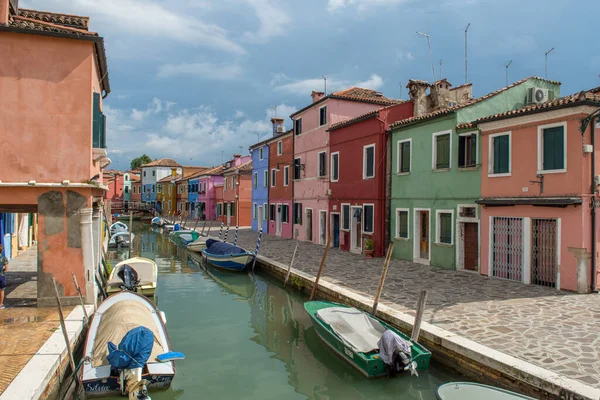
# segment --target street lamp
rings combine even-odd
[[[429,50],[430,60],[432,71],[433,82],[435,82],[435,75],[434,66],[432,58],[432,54],[430,40],[430,35],[428,34],[417,31],[416,33],[419,35],[426,37],[428,41],[428,46]]]

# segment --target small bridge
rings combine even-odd
[[[154,211],[150,205],[145,203],[139,202],[118,201],[114,202],[111,202],[111,214],[125,214],[131,212],[135,215],[143,215],[154,214]]]

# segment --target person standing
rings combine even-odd
[[[7,258],[4,254],[4,246],[0,243],[0,309],[5,309],[4,302],[4,291],[6,286],[5,273],[8,269],[8,263],[9,263]]]

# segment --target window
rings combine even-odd
[[[341,209],[341,216],[342,224],[341,229],[345,231],[351,230],[350,229],[350,204],[342,204]]]
[[[129,193],[129,187],[125,186],[124,191],[126,192],[124,193]]]
[[[326,125],[327,121],[327,113],[326,106],[324,106],[319,109],[320,116],[319,119],[319,125],[321,126]]]
[[[284,169],[283,184],[284,186],[288,186],[289,184],[289,166],[285,166]]]
[[[453,245],[453,233],[452,224],[453,210],[436,210],[437,222],[437,244],[444,244]]]
[[[168,194],[170,195],[172,192],[172,186],[170,183],[168,186]]]
[[[277,144],[277,153],[278,155],[282,155],[282,141],[278,141]]]
[[[207,193],[206,192],[207,186],[207,182],[205,181],[203,184],[203,192]]]
[[[293,214],[294,224],[298,224],[301,225],[302,223],[302,203],[293,203]]]
[[[257,220],[257,211],[258,207],[257,203],[254,203],[253,206],[253,219]]]
[[[152,185],[152,193],[155,193],[155,185]]]
[[[566,123],[561,123],[557,124],[547,125],[538,127],[538,173],[547,172],[566,172],[566,129]]]
[[[318,155],[318,168],[319,166],[318,172],[318,176],[321,177],[325,177],[326,175],[326,152],[319,152]]]
[[[289,205],[285,204],[283,205],[282,206],[282,222],[285,223],[289,223]]]
[[[275,187],[276,185],[276,169],[272,169],[271,172],[271,187]]]
[[[408,219],[409,217],[409,209],[396,209],[396,237],[398,238],[409,239],[409,227],[408,229],[409,223]]]
[[[162,193],[162,185],[157,185],[157,191],[158,193]]]
[[[264,216],[263,214],[263,220],[266,221],[268,220],[268,204],[264,202],[263,207]]]
[[[362,228],[363,233],[373,233],[374,229],[373,225],[374,223],[374,205],[370,205],[364,204],[363,207],[363,220],[362,224],[363,226],[363,230]]]
[[[153,177],[154,176],[156,176],[156,172],[154,169],[152,172]]]
[[[228,182],[227,177],[224,177],[224,191],[227,191],[228,184],[227,184]]]
[[[411,169],[411,149],[412,139],[407,139],[398,142],[398,156],[397,173],[410,173]]]
[[[270,216],[270,221],[275,221],[275,217],[276,213],[275,209],[276,205],[271,203],[269,212]]]
[[[146,171],[144,171],[143,174],[144,177],[146,177]]]
[[[450,132],[444,132],[442,133],[435,133],[433,136],[433,162],[432,169],[449,169],[451,164],[450,157],[451,159],[451,137]]]
[[[295,158],[294,161],[294,174],[293,178],[294,180],[298,180],[300,179],[301,163],[301,159],[299,158]]]
[[[299,118],[295,120],[294,125],[295,134],[298,135],[300,135],[302,132],[302,120],[303,119]]]
[[[266,170],[265,169],[263,175],[264,175],[263,179],[264,177],[263,187],[268,187],[268,180],[269,182],[268,175],[268,171]]]
[[[254,172],[253,177],[254,177],[253,182],[253,187],[256,188],[258,187],[258,173],[256,172]]]
[[[339,152],[336,152],[331,154],[331,168],[330,166],[331,174],[331,181],[336,182],[339,180]]]
[[[259,159],[262,160],[263,160],[263,150],[262,146],[259,150]]]
[[[229,209],[230,213],[230,216],[235,216],[235,202],[231,202],[230,205]]]
[[[375,174],[375,144],[370,144],[372,145],[364,146],[363,151],[363,179],[374,178]]]
[[[471,167],[475,167],[477,164],[477,135],[478,134],[474,133],[459,135],[458,164],[459,168]]]
[[[488,171],[489,175],[506,176],[511,174],[511,158],[510,151],[511,137],[510,133],[501,133],[499,134],[490,135],[489,150],[489,162]]]
[[[231,189],[234,189],[235,187],[235,176],[232,176],[231,179]]]

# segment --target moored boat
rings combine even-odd
[[[119,232],[113,235],[112,235],[108,243],[108,247],[117,247],[115,248],[129,247],[130,243],[130,236],[131,234],[131,239],[132,241],[135,237],[136,236],[132,233],[126,232]]]
[[[202,250],[202,257],[204,262],[213,266],[226,270],[239,272],[244,270],[251,264],[254,259],[255,255],[243,249],[232,244],[218,241],[210,238],[206,243],[206,248]]]
[[[358,309],[326,301],[310,301],[304,303],[305,309],[309,315],[316,332],[323,342],[344,360],[368,378],[377,378],[388,374],[388,368],[381,355],[379,345],[384,335],[388,335],[391,330],[391,336],[398,337],[410,350],[409,358],[405,370],[424,370],[428,368],[431,354],[426,348],[419,344],[411,341],[409,337],[382,321]]]
[[[211,239],[216,241],[220,241],[221,240],[213,237],[203,236],[201,236],[196,240],[192,242],[187,244],[187,249],[193,252],[200,253],[201,253],[201,251],[207,247],[206,242]]]
[[[153,225],[160,226],[164,225],[165,222],[163,218],[159,217],[154,217],[153,219],[152,217],[151,224]]]
[[[87,395],[105,395],[115,394],[128,395],[135,399],[148,399],[147,394],[148,390],[169,388],[175,375],[174,359],[183,358],[182,353],[172,353],[163,315],[147,298],[132,292],[121,292],[109,297],[98,308],[91,321],[84,348],[84,362],[81,371],[81,381]]]
[[[118,221],[111,225],[109,229],[111,234],[111,235],[115,235],[116,233],[123,232],[128,232],[128,227],[125,223]]]
[[[439,387],[436,392],[436,398],[439,400],[477,400],[481,399],[490,400],[534,400],[533,398],[515,393],[510,391],[481,384],[469,382],[450,382]]]
[[[120,262],[114,267],[109,276],[107,283],[107,292],[109,294],[121,291],[125,285],[125,281],[121,278],[120,273],[126,265],[127,265],[135,270],[138,282],[131,290],[135,291],[145,296],[152,297],[155,293],[157,285],[157,276],[158,272],[156,263],[152,260],[141,257],[134,257]]]
[[[174,231],[170,233],[171,238],[173,238],[173,240],[181,240],[187,243],[193,242],[193,241],[197,240],[200,236],[200,234],[194,230],[177,230],[179,231]]]

